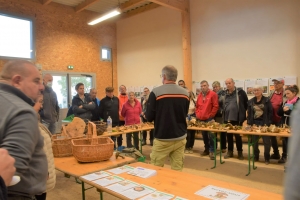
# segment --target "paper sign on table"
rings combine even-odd
[[[136,167],[134,170],[126,172],[129,174],[143,178],[148,178],[157,174],[156,170],[153,170],[140,167]]]
[[[156,192],[149,194],[146,196],[141,198],[140,200],[170,200],[175,196],[171,194],[170,194],[157,191]]]
[[[209,185],[204,188],[196,192],[195,194],[201,196],[211,199],[220,199],[237,200],[244,200],[248,198],[249,196],[249,194],[247,194],[223,188],[210,185]]]
[[[119,174],[130,171],[134,170],[134,167],[128,166],[129,165],[124,165],[124,166],[116,168],[115,168],[108,170],[106,171],[108,171],[115,174]]]
[[[104,171],[101,171],[97,172],[90,174],[82,176],[81,177],[89,181],[91,181],[102,178],[109,176],[111,176],[111,174]]]
[[[120,182],[107,186],[106,188],[116,192],[119,193],[121,192],[137,186],[139,186],[139,184],[134,182],[132,182],[128,180],[125,180]]]
[[[176,196],[174,200],[188,200],[188,199],[177,196],[177,198]]]
[[[93,181],[95,183],[101,186],[105,186],[115,183],[125,180],[123,178],[116,176],[110,176],[108,177],[107,177]]]
[[[155,189],[144,185],[138,185],[138,186],[131,188],[120,193],[122,195],[130,199],[136,199],[142,197],[151,193],[155,192]]]

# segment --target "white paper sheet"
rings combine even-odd
[[[125,180],[123,178],[116,176],[110,176],[108,177],[107,177],[93,181],[95,183],[101,186],[105,186],[115,183]]]
[[[175,200],[188,200],[188,199],[181,197],[178,196],[173,199]]]
[[[135,167],[137,168],[133,168],[135,169],[127,172],[127,173],[131,175],[136,176],[143,178],[148,178],[153,176],[157,174],[156,170],[148,169],[140,167]]]
[[[237,200],[243,200],[247,199],[250,195],[236,191],[223,188],[215,186],[209,185],[196,192],[195,194],[201,196],[211,199]]]
[[[129,189],[135,187],[139,185],[138,183],[132,182],[128,180],[125,180],[120,182],[107,186],[106,188],[116,192],[119,193]]]
[[[285,88],[289,87],[293,85],[297,85],[297,77],[288,76],[290,77],[286,76],[288,77],[284,77],[285,84]]]
[[[124,191],[120,193],[121,195],[125,196],[130,199],[136,199],[142,197],[151,193],[155,192],[155,189],[144,185],[140,185],[135,187],[134,187]]]
[[[141,198],[140,200],[171,200],[174,196],[174,195],[166,193],[160,192],[161,191],[157,191],[155,192],[154,192],[150,194],[148,194],[148,195]]]
[[[240,88],[244,90],[244,82],[246,81],[242,80],[234,80],[235,84],[236,89],[237,88]]]
[[[100,171],[98,172],[97,172],[90,174],[82,176],[80,177],[85,179],[87,179],[85,180],[91,181],[102,178],[107,177],[113,175],[104,171]]]
[[[256,85],[259,85],[263,87],[263,94],[268,94],[269,90],[269,86],[268,88],[269,84],[269,79],[267,78],[259,78],[257,79],[256,80]]]
[[[245,82],[245,91],[247,94],[248,95],[253,95],[253,88],[256,84],[256,80],[254,79],[246,79]]]
[[[117,168],[114,168],[106,171],[116,174],[119,174],[130,171],[134,170],[134,167],[128,166],[129,165],[125,165]]]

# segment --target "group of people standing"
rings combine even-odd
[[[192,93],[190,90],[190,110],[188,116],[193,116],[200,121],[207,122],[214,120],[220,123],[242,126],[245,120],[248,125],[267,126],[273,124],[277,126],[290,125],[290,116],[300,98],[296,96],[299,92],[299,88],[295,85],[284,88],[284,79],[281,78],[273,79],[275,89],[267,98],[263,94],[264,88],[258,85],[254,86],[253,91],[254,97],[249,100],[245,91],[240,88],[236,88],[233,78],[225,79],[226,89],[221,89],[220,82],[216,81],[212,84],[213,90],[209,89],[208,82],[204,80],[200,82],[201,88],[196,100],[191,98]],[[282,143],[283,154],[280,156],[278,148],[277,140],[275,136],[262,136],[264,147],[264,155],[265,163],[269,164],[271,159],[278,159],[278,163],[285,163],[287,158],[287,150],[288,138],[283,138]],[[233,157],[233,152],[234,148],[233,137],[234,135],[238,154],[238,159],[244,160],[241,135],[235,134],[229,134],[225,132],[221,134],[221,150],[224,154],[227,150],[227,153],[224,157],[225,159]],[[214,159],[214,134],[202,130],[202,136],[204,143],[204,152],[201,153],[202,156],[209,155],[212,160]],[[195,130],[187,130],[187,141],[185,153],[193,153],[192,149],[194,144]],[[254,147],[255,161],[259,161],[259,153],[258,144],[259,136],[253,136],[252,140],[257,141]],[[185,82],[181,79],[178,83],[179,86],[185,87]],[[272,145],[274,153],[270,156],[270,149]],[[226,149],[227,144],[228,148]]]
[[[127,92],[126,85],[121,85],[119,88],[120,96],[114,96],[114,87],[109,87],[105,88],[105,97],[100,100],[96,97],[98,91],[94,88],[90,89],[90,93],[84,93],[84,83],[78,83],[75,87],[76,92],[77,90],[77,95],[73,97],[72,104],[72,113],[77,117],[79,117],[86,121],[96,121],[103,120],[105,123],[109,117],[112,119],[112,127],[127,125],[141,124],[141,118],[143,122],[147,122],[145,117],[145,113],[147,109],[147,103],[150,93],[149,89],[145,86],[143,96],[140,103],[136,98],[134,92]],[[134,131],[133,136],[133,145],[132,142],[132,134],[126,134],[126,139],[127,147],[134,147],[139,150],[139,140],[138,133]],[[122,135],[116,137],[112,136],[113,141],[118,145],[114,148],[122,147],[123,140]],[[146,130],[143,134],[143,145],[147,144],[146,138],[147,136]],[[150,131],[150,145],[153,145],[153,131]]]

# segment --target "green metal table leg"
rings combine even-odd
[[[222,161],[222,145],[221,138],[221,134],[219,131],[220,135],[220,164],[224,164],[225,162],[226,161]],[[217,137],[217,132],[216,135]]]
[[[253,136],[249,135],[248,136],[248,173],[245,175],[248,176],[250,174],[251,170],[251,166],[250,162],[252,161],[250,161],[252,154],[251,156],[250,147],[252,146],[251,141],[252,138],[251,137]]]
[[[251,171],[251,158],[252,160],[252,169],[255,170],[258,168],[255,165],[255,160],[254,162],[255,157],[254,152],[254,146],[259,140],[261,136],[260,135],[257,141],[254,141],[253,135],[248,135],[248,174],[247,172],[246,176],[250,175]],[[251,150],[249,149],[252,148]]]
[[[104,192],[100,191],[100,200],[103,200],[103,193]]]
[[[143,136],[142,131],[139,131],[139,134],[140,138],[139,136],[140,146],[140,151],[142,155],[142,146]]]
[[[82,200],[85,200],[85,191],[84,182],[83,181],[81,182],[82,188]]]

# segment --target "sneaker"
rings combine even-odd
[[[193,149],[191,148],[188,149],[189,154],[193,154]]]
[[[268,165],[270,164],[270,161],[269,160],[265,160],[265,164]]]
[[[207,150],[205,150],[199,155],[204,156],[209,155],[209,151]]]
[[[187,150],[186,148],[184,151],[185,154],[188,154],[189,152],[188,148]]]
[[[226,156],[225,154],[224,159],[232,158],[233,156],[233,151],[228,150]]]
[[[210,152],[209,154],[210,160],[214,160],[215,159],[214,154],[214,152]]]
[[[222,149],[222,153],[226,153],[227,149]]]
[[[278,162],[279,163],[285,163],[286,162],[286,158],[285,157],[281,157],[280,161],[279,159]]]
[[[272,154],[270,157],[270,159],[274,159],[279,160],[280,159],[280,155],[278,154]]]

